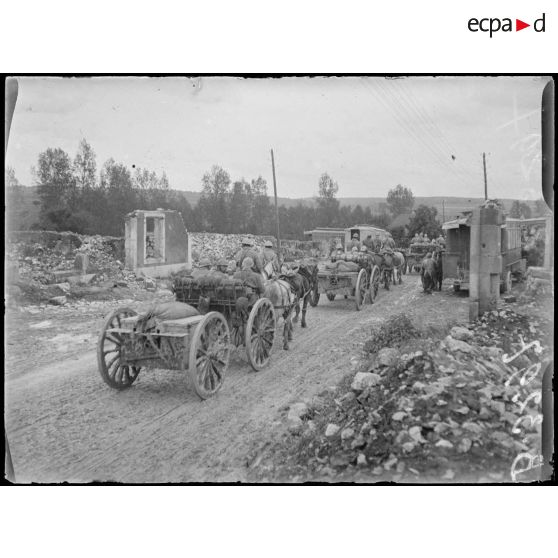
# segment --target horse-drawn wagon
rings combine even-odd
[[[113,389],[125,389],[132,385],[143,368],[161,368],[188,371],[193,388],[200,398],[205,399],[214,395],[221,388],[228,369],[231,346],[244,345],[249,362],[254,370],[260,370],[268,363],[275,338],[276,323],[274,307],[267,298],[260,298],[253,304],[246,319],[238,312],[236,303],[239,298],[247,295],[247,288],[240,282],[231,279],[222,281],[221,285],[213,285],[188,277],[178,277],[173,284],[177,302],[157,305],[141,315],[131,308],[118,308],[108,315],[101,330],[97,347],[98,366],[102,378]]]
[[[336,295],[340,294],[347,298],[351,296],[355,298],[356,310],[361,310],[364,304],[373,302],[377,295],[380,279],[380,269],[373,263],[373,259],[368,253],[342,253],[334,257],[331,262],[320,265],[317,275],[317,295],[312,298],[311,305],[316,306],[320,294],[325,294],[330,301],[334,300]]]
[[[438,248],[437,245],[433,245],[430,243],[412,243],[407,251],[405,255],[406,256],[407,268],[408,273],[419,272],[422,262],[426,256],[427,253],[435,250]]]

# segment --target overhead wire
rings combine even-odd
[[[408,133],[411,138],[427,152],[429,153],[434,163],[446,174],[455,173],[454,169],[452,169],[450,164],[428,143],[424,139],[421,135],[419,130],[413,125],[408,113],[397,101],[390,96],[390,91],[379,81],[375,81],[378,90],[374,87],[372,83],[368,84],[363,81],[363,84],[380,102],[392,115],[401,128]],[[389,102],[390,97],[393,102]]]
[[[421,104],[417,96],[412,94],[405,85],[405,79],[397,79],[396,83],[403,97],[407,99],[408,105],[414,110],[425,125],[425,128],[435,142],[440,146],[441,150],[453,156],[454,163],[452,165],[459,168],[459,172],[467,175],[473,182],[478,182],[480,176],[473,173],[470,168],[464,165],[461,158],[456,155],[459,151],[447,137],[432,117]]]

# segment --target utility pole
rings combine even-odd
[[[484,151],[483,153],[483,158],[484,178],[485,196],[485,200],[489,199],[488,198],[487,189],[487,181],[486,162],[486,157]]]
[[[442,203],[442,207],[443,219],[443,223],[445,223],[445,201],[443,198]]]
[[[275,205],[276,221],[276,230],[277,248],[277,252],[280,260],[280,240],[279,219],[277,193],[276,176],[275,171],[274,156],[273,149],[271,149],[271,154],[272,170],[274,190]]]

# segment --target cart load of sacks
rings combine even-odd
[[[200,297],[207,297],[214,301],[218,300],[235,302],[239,297],[247,297],[251,292],[250,287],[247,287],[241,279],[227,278],[218,277],[210,275],[206,275],[198,278],[188,277],[177,277],[173,283],[173,291],[178,301],[192,304],[197,302]]]
[[[358,253],[345,253],[337,254],[332,257],[332,261],[325,264],[325,268],[328,270],[335,270],[343,272],[352,271],[358,271],[363,267],[369,266],[372,260],[370,255],[365,253],[360,252]]]

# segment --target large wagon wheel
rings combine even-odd
[[[311,307],[316,307],[319,301],[320,294],[319,291],[319,286],[317,281],[313,287],[312,286],[309,303],[310,302]]]
[[[208,312],[197,325],[190,342],[189,361],[188,373],[197,394],[201,399],[206,399],[216,394],[223,384],[229,363],[230,351],[230,334],[228,325],[222,314],[218,312]]]
[[[253,369],[257,371],[262,369],[269,361],[274,341],[276,329],[276,321],[274,308],[270,300],[266,298],[259,298],[251,311],[246,325],[245,334],[245,339],[246,353],[249,361]]]
[[[380,270],[378,266],[374,265],[371,272],[370,282],[369,295],[370,302],[373,303],[377,297],[380,283]]]
[[[366,269],[361,269],[358,275],[356,283],[355,292],[355,297],[356,309],[357,311],[361,310],[362,306],[365,304],[368,290],[368,275]]]
[[[113,332],[109,332],[106,330],[120,328],[122,323],[122,319],[128,317],[136,316],[137,312],[129,308],[121,307],[111,312],[106,318],[99,337],[97,345],[97,356],[99,372],[104,381],[112,388],[121,390],[131,386],[139,374],[141,367],[128,364],[122,356],[122,347],[124,340],[121,334]]]

